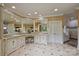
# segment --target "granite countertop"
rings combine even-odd
[[[11,39],[24,36],[26,37],[31,36],[40,35],[44,35],[45,33],[45,35],[49,33],[43,32],[34,32],[32,33],[21,33],[9,34],[4,34],[4,39]]]
[[[19,33],[17,34],[8,34],[4,35],[4,39],[10,39],[19,37],[23,36],[27,37],[30,36],[34,36],[38,34],[39,33],[28,33],[30,34],[26,33]]]

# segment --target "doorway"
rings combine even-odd
[[[78,42],[78,28],[77,19],[72,19],[74,20],[70,20],[68,23],[67,30],[68,28],[68,35],[69,33],[68,38],[68,39],[65,43],[72,46],[77,48]]]

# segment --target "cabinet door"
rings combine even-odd
[[[49,29],[48,27],[49,31],[48,34],[49,32],[49,42],[57,43],[61,43],[63,41],[62,37],[63,38],[62,25],[62,21],[58,20],[54,20],[56,21],[50,21],[49,24]]]
[[[38,38],[37,39],[37,34],[34,38],[34,43],[36,43]]]
[[[48,43],[53,43],[55,38],[54,37],[55,32],[54,31],[54,27],[55,23],[54,25],[55,22],[51,21],[49,21],[48,26],[48,37],[49,35]]]
[[[7,46],[6,44],[7,50],[6,48],[7,54],[13,51],[14,49],[14,40],[7,40]]]
[[[48,34],[53,34],[54,32],[54,22],[50,21],[49,20],[48,27]]]
[[[18,42],[19,44],[19,39],[18,38],[14,38],[14,49],[15,51],[18,47],[19,45]]]
[[[63,41],[63,36],[62,25],[62,21],[56,21],[55,24],[55,29],[54,27],[55,31],[55,36],[54,34],[55,38],[54,36],[55,39],[55,42],[58,43],[62,43]]]
[[[44,35],[40,35],[39,39],[40,41],[40,43],[45,44],[47,43],[46,38],[47,40],[45,33]]]

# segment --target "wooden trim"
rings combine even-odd
[[[13,51],[6,55],[9,56],[16,51],[22,48],[23,47],[25,46],[23,44],[22,46]]]
[[[78,22],[78,28],[79,26],[79,10],[76,10],[76,14]]]
[[[51,16],[49,17],[45,17],[48,19],[48,23],[50,21],[56,20],[60,20],[62,23],[62,33],[64,29],[64,16]]]
[[[64,24],[64,16],[51,16],[49,17],[45,17],[49,20],[48,21],[58,20],[62,21],[62,25],[63,23],[62,28]]]
[[[15,15],[20,17],[23,18],[27,18],[27,17],[22,16],[14,12],[10,11],[11,12]]]
[[[16,16],[23,18],[28,18],[23,16],[22,16],[12,11],[8,10],[8,11],[12,13]],[[0,7],[2,7],[3,9],[7,9],[6,8],[0,5]]]
[[[57,19],[61,19],[62,21],[63,17],[64,16],[52,16],[48,17],[45,17],[49,20],[47,21],[50,21],[54,19],[59,20]]]

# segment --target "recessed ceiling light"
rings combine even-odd
[[[58,11],[57,7],[55,10],[54,8],[54,11]]]
[[[31,14],[32,13],[28,13],[29,17]]]
[[[11,7],[14,9],[17,7],[13,6]]]
[[[33,13],[36,14],[38,14],[38,12]]]

